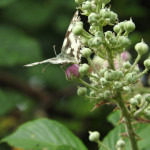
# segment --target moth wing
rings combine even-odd
[[[79,62],[74,59],[66,58],[59,57],[59,54],[58,56],[53,58],[38,62],[36,62],[29,64],[23,66],[27,67],[31,67],[37,65],[46,63],[55,64],[64,64],[73,63],[77,63]]]
[[[78,9],[75,13],[71,22],[66,33],[64,41],[62,47],[61,53],[64,55],[66,55],[73,58],[77,61],[80,62],[81,58],[81,51],[80,53],[81,45],[81,41],[79,36],[75,36],[72,32],[73,27],[75,22],[79,21],[80,19],[78,15],[79,13]]]
[[[57,57],[49,59],[43,61],[31,63],[31,64],[24,65],[25,67],[29,67],[41,64],[45,63],[58,64],[60,64],[56,61],[58,61],[57,58]]]

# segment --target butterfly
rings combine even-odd
[[[79,11],[77,10],[74,15],[70,24],[66,33],[64,41],[62,46],[61,53],[55,57],[53,58],[48,59],[43,61],[31,63],[31,64],[24,65],[25,67],[29,67],[45,63],[58,64],[79,64],[81,60],[81,50],[80,52],[81,46],[81,41],[79,36],[75,36],[72,32],[72,31],[74,24],[80,20],[79,15],[78,17]]]

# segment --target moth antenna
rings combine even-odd
[[[55,48],[55,44],[53,47],[55,55],[57,56],[56,49]]]
[[[51,65],[50,64],[49,62],[42,70],[42,73],[44,73],[45,69],[49,66],[47,65]]]

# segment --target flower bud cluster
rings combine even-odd
[[[105,101],[106,100],[112,102],[116,99],[118,93],[122,93],[124,99],[124,95],[129,95],[124,103],[129,104],[129,110],[131,114],[136,116],[140,112],[147,114],[150,114],[149,107],[148,107],[150,99],[149,96],[143,96],[138,94],[133,97],[127,93],[132,93],[134,90],[134,85],[139,82],[140,78],[150,69],[150,59],[146,59],[144,62],[145,70],[141,73],[139,68],[138,63],[142,55],[146,54],[148,51],[148,46],[143,40],[135,45],[135,50],[137,53],[137,57],[133,63],[130,62],[131,56],[126,50],[127,46],[131,43],[128,35],[135,30],[135,25],[132,19],[120,22],[118,22],[118,18],[117,14],[105,6],[110,0],[75,0],[76,3],[79,4],[79,8],[82,13],[80,14],[87,16],[88,22],[90,26],[89,31],[85,31],[83,27],[83,22],[79,21],[75,23],[72,31],[75,35],[80,37],[81,41],[81,50],[82,58],[85,58],[87,60],[77,66],[73,66],[73,70],[70,68],[68,68],[67,77],[70,80],[78,79],[78,81],[86,87],[78,87],[77,95],[82,96],[90,99],[95,104],[101,101]],[[113,26],[113,31],[103,31],[103,26]],[[117,144],[117,149],[121,148],[119,141]]]
[[[131,113],[135,115],[133,116],[137,116],[138,114],[138,116],[142,114],[142,115],[146,115],[145,116],[150,118],[150,94],[146,94],[142,95],[140,94],[135,95],[134,97],[129,100],[130,108]]]

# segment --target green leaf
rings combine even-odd
[[[32,121],[24,124],[20,126],[16,132],[9,136],[3,139],[2,138],[2,142],[6,142],[11,145],[15,147],[18,147],[23,148],[26,150],[34,149],[35,150],[39,150],[43,149],[50,150],[87,150],[87,149],[79,139],[70,131],[64,126],[61,124],[55,121],[46,119],[37,119],[39,120]]]
[[[53,5],[50,0],[49,2],[47,1],[42,2],[38,1],[22,0],[21,1],[17,1],[17,2],[12,4],[11,7],[6,8],[3,12],[4,17],[11,21],[24,27],[30,29],[34,30],[40,28],[38,27],[42,27],[49,21],[47,20],[52,19],[48,17],[55,15],[54,14],[53,12],[54,10]]]
[[[119,125],[116,127],[110,132],[109,133],[104,139],[103,142],[103,144],[110,148],[112,150],[116,150],[116,147],[115,146],[117,142],[120,138],[120,134],[124,132],[124,127],[121,123],[121,125]],[[101,146],[99,150],[106,150],[106,149],[102,147]]]
[[[142,139],[138,141],[138,146],[140,149],[141,150],[147,150],[150,146],[149,138],[150,132],[150,125],[144,124],[138,124],[134,125],[134,128],[136,128],[135,133]],[[103,143],[104,144],[112,150],[116,150],[115,146],[117,142],[120,138],[121,137],[120,134],[125,132],[125,128],[122,123],[121,125],[116,126],[108,135],[104,138]],[[126,144],[125,149],[126,150],[127,150],[131,149],[129,140],[128,138],[124,138]],[[101,146],[99,150],[106,150],[106,149],[102,147]]]
[[[120,115],[120,110],[117,110],[113,112],[108,116],[107,120],[111,123],[112,123],[113,126],[116,126],[118,123],[120,119],[121,113]]]
[[[36,39],[32,38],[28,36],[22,31],[10,26],[6,25],[0,25],[0,53],[1,51],[0,60],[0,66],[12,66],[20,64],[22,65],[27,63],[31,61],[32,60],[33,62],[38,59],[41,59],[40,53],[41,49],[39,44]]]
[[[137,126],[137,130],[136,131],[137,135],[141,138],[141,141],[140,139],[138,143],[140,150],[147,150],[149,148],[150,150],[150,137],[149,139],[150,131],[150,124],[138,124]]]
[[[16,1],[17,0],[0,0],[0,7],[5,7]]]

